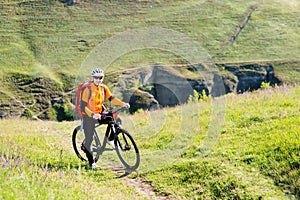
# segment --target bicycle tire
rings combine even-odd
[[[73,148],[77,157],[83,161],[87,162],[87,158],[85,153],[82,147],[82,143],[83,144],[85,139],[83,131],[80,131],[81,126],[77,126],[74,130],[72,136],[72,142]],[[95,133],[93,137],[92,148],[93,157],[95,162],[97,162],[99,158],[100,154],[98,149],[101,147],[101,144],[96,132],[95,130]]]
[[[115,145],[115,149],[119,158],[122,163],[126,168],[126,170],[131,171],[135,170],[139,167],[140,161],[140,157],[139,150],[133,138],[130,134],[130,133],[123,129],[118,129],[117,134],[117,135],[114,141]],[[127,146],[125,145],[123,144],[127,144]],[[133,145],[133,150],[132,148]]]

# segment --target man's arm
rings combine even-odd
[[[114,98],[110,101],[115,105],[117,105],[123,107],[130,108],[130,105],[129,104],[122,101],[117,98]]]
[[[112,104],[123,107],[130,108],[130,105],[129,104],[124,102],[117,98],[113,96],[109,89],[106,85],[104,85],[105,91],[105,96]]]

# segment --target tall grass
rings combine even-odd
[[[181,199],[270,199],[296,199],[300,197],[299,190],[300,156],[299,117],[300,112],[299,97],[300,91],[299,87],[280,86],[272,89],[268,88],[251,93],[246,93],[239,95],[230,94],[223,99],[226,103],[225,123],[215,145],[210,150],[210,154],[203,154],[203,143],[208,136],[207,134],[212,116],[213,105],[210,100],[151,112],[143,112],[132,115],[123,115],[123,125],[135,138],[140,149],[141,159],[138,176],[144,178],[154,189],[158,193]],[[1,141],[0,146],[1,164],[0,183],[1,187],[0,196],[5,199],[38,198],[69,198],[74,199],[97,198],[108,198],[139,199],[144,197],[137,195],[134,188],[121,179],[114,179],[118,174],[111,168],[117,160],[108,161],[110,157],[101,157],[99,163],[102,168],[96,171],[91,170],[75,156],[71,143],[71,132],[78,122],[64,122],[30,121],[22,119],[12,119],[10,120],[0,120],[1,129],[0,134]],[[135,173],[128,177],[135,178]]]
[[[101,198],[106,199],[116,198],[129,199],[144,199],[132,190],[132,186],[126,185],[122,180],[115,178],[118,176],[108,169],[108,166],[102,165],[103,168],[96,171],[90,170],[85,163],[80,162],[73,152],[71,141],[71,135],[72,129],[78,123],[60,123],[31,121],[20,119],[18,120],[1,120],[0,147],[1,164],[0,169],[0,184],[1,188],[0,195],[0,199],[97,199]]]
[[[34,75],[49,76],[58,83],[57,74],[64,73],[75,77],[81,64],[91,50],[106,39],[118,33],[131,29],[153,26],[175,30],[187,35],[200,44],[218,62],[270,61],[287,60],[283,65],[279,62],[275,67],[283,80],[299,80],[297,73],[299,54],[299,4],[275,0],[253,1],[238,1],[103,1],[96,3],[84,2],[78,6],[68,7],[56,1],[0,1],[0,72],[1,78],[12,72]],[[140,175],[160,193],[169,194],[175,198],[192,199],[206,199],[221,198],[225,199],[300,198],[299,163],[299,120],[299,85],[293,88],[284,86],[240,95],[226,95],[226,115],[225,124],[215,146],[205,158],[201,145],[207,136],[213,108],[211,102],[192,103],[176,108],[168,108],[159,111],[142,113],[125,117],[123,126],[133,133],[141,150],[141,158]],[[130,186],[118,179],[114,179],[115,174],[103,164],[103,170],[91,171],[75,157],[71,144],[71,132],[77,123],[65,123],[28,121],[23,119],[0,120],[0,153],[1,157],[0,182],[0,196],[4,199],[67,199],[105,198],[142,199]],[[165,64],[183,63],[182,59],[170,53],[153,50],[143,50],[124,55],[112,64],[112,69],[120,69],[124,67],[159,62]],[[258,9],[254,12],[245,28],[231,47],[224,45],[253,5],[258,5]],[[2,94],[13,96],[10,85],[1,85]],[[0,102],[6,103],[12,99],[8,98]],[[290,60],[296,61],[290,64]]]
[[[155,170],[150,169],[142,175],[159,193],[170,194],[186,199],[204,199],[208,198],[237,199],[267,199],[271,198],[280,199],[299,199],[299,176],[300,150],[299,123],[300,119],[299,100],[299,87],[291,87],[284,86],[271,89],[266,89],[251,93],[245,93],[241,95],[226,95],[226,120],[217,144],[207,156],[203,157],[201,145],[204,140],[207,129],[204,124],[208,123],[210,112],[200,112],[196,109],[204,109],[203,103],[185,105],[182,109],[195,108],[189,112],[195,118],[189,118],[191,123],[185,123],[190,129],[180,136],[184,151],[164,168]],[[167,116],[171,118],[172,123],[166,121],[166,126],[174,124],[181,124],[181,119],[174,117],[168,112]],[[159,147],[159,141],[149,140],[139,142],[139,144],[150,143],[154,147]],[[172,149],[165,157],[172,157],[172,150],[176,155],[176,149]],[[155,136],[159,140],[165,132],[161,131]],[[151,135],[151,131],[142,134]],[[159,164],[152,163],[153,168]],[[165,147],[166,151],[170,149]]]

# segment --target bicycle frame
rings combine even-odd
[[[119,125],[115,123],[114,119],[112,119],[112,121],[108,123],[106,128],[105,135],[103,139],[102,144],[98,150],[97,148],[97,153],[98,151],[99,155],[103,155],[101,154],[105,151],[111,150],[110,151],[114,150],[111,148],[106,148],[107,141],[107,137],[108,138],[110,134],[114,134],[114,137],[116,137],[116,129],[119,128]],[[103,125],[103,123],[99,123],[99,124],[95,126],[95,129],[101,125]],[[95,134],[98,134],[96,131],[95,130]],[[100,137],[97,135],[98,139]],[[101,121],[100,119],[99,122]]]
[[[102,145],[99,147],[101,148],[96,150],[101,156],[104,151],[113,150],[112,148],[106,148],[107,140],[110,134],[114,134],[114,138],[118,137],[116,133],[117,133],[117,129],[121,128],[120,127],[116,122],[116,119],[114,118],[114,114],[122,110],[124,110],[124,108],[123,107],[113,111],[110,111],[102,116],[100,120],[98,120],[98,124],[95,127],[95,129],[101,125],[106,124],[107,124],[105,135],[105,137],[103,138]],[[96,130],[95,133],[96,134],[97,134]],[[98,134],[97,137],[99,138]]]
[[[105,151],[111,151],[115,150],[120,160],[125,167],[127,171],[132,171],[136,169],[139,165],[140,161],[140,157],[138,148],[133,138],[130,133],[123,129],[122,128],[114,117],[114,112],[115,113],[125,108],[121,108],[114,111],[110,111],[106,113],[101,116],[101,120],[98,120],[98,124],[95,125],[94,135],[93,141],[95,141],[92,147],[92,151],[96,154],[92,157],[94,157],[94,161],[97,162],[99,158],[103,153]],[[72,141],[73,147],[77,156],[83,161],[88,161],[80,154],[85,152],[87,150],[83,148],[83,144],[85,139],[80,139],[80,135],[77,143],[77,139],[78,133],[82,134],[81,126],[77,126],[74,130],[72,136]],[[107,125],[105,133],[103,136],[103,140],[101,142],[97,132],[96,128],[104,124]],[[114,136],[114,140],[115,148],[107,147],[107,138]]]

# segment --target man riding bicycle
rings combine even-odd
[[[101,113],[104,111],[103,106],[105,98],[109,100],[112,104],[123,107],[130,108],[129,104],[124,102],[113,96],[108,87],[102,83],[104,79],[104,72],[102,69],[94,68],[91,73],[92,81],[89,86],[84,89],[82,95],[82,100],[81,109],[84,114],[83,117],[83,126],[85,137],[85,142],[83,147],[89,162],[90,168],[94,169],[98,167],[94,161],[91,150],[91,146],[93,139],[93,135],[95,130],[95,126],[97,122],[97,120],[101,120]],[[114,149],[114,136],[112,133],[108,138],[108,142]]]

